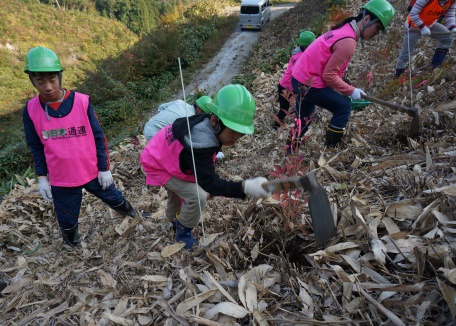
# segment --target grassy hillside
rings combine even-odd
[[[338,234],[324,247],[316,246],[307,192],[296,190],[277,192],[266,200],[217,197],[208,200],[202,212],[203,222],[192,233],[200,241],[193,251],[184,250],[182,244],[176,244],[175,235],[165,214],[166,192],[163,187],[146,187],[138,158],[145,144],[144,136],[126,140],[111,155],[116,185],[138,211],[137,218],[122,217],[92,195],[85,193],[79,221],[81,247],[69,250],[63,246],[52,205],[42,200],[35,179],[23,180],[0,203],[0,325],[297,325],[414,325],[439,326],[455,324],[455,266],[456,174],[455,169],[456,103],[452,101],[456,92],[456,59],[451,55],[442,77],[431,88],[413,89],[415,101],[421,107],[422,137],[403,140],[411,123],[408,116],[375,104],[353,114],[340,148],[329,150],[324,147],[324,136],[331,114],[320,107],[304,144],[295,155],[285,156],[284,145],[289,129],[273,130],[271,116],[278,111],[277,84],[286,68],[278,60],[282,48],[294,43],[299,30],[312,29],[318,34],[332,22],[334,16],[319,17],[329,12],[321,0],[305,0],[289,12],[266,26],[249,66],[256,67],[255,71],[243,71],[253,76],[249,89],[256,101],[255,133],[241,138],[235,146],[223,148],[225,159],[217,163],[216,169],[222,178],[236,180],[268,175],[272,169],[280,177],[301,175],[312,168],[329,199]],[[379,35],[363,48],[359,47],[349,66],[354,85],[364,85],[366,65],[374,76],[367,93],[395,103],[407,103],[408,85],[393,77],[394,62],[400,50],[407,2],[395,2],[398,12],[386,35]],[[431,39],[421,39],[411,63],[430,62],[435,45]],[[355,14],[362,4],[361,0],[351,0],[344,9]],[[435,101],[445,101],[445,106],[434,106]],[[288,127],[294,122],[290,116],[286,120]]]
[[[59,55],[64,71],[64,81],[65,87],[72,88],[77,80],[85,78],[85,72],[94,69],[97,60],[101,60],[116,54],[137,42],[137,37],[120,22],[101,17],[96,14],[88,14],[77,11],[62,11],[54,7],[38,3],[30,3],[20,0],[0,0],[0,5],[2,9],[0,13],[0,73],[0,91],[2,95],[0,99],[0,144],[5,144],[5,139],[12,136],[10,126],[14,126],[20,118],[20,109],[26,100],[35,94],[26,74],[23,72],[25,55],[30,48],[40,45],[46,46],[52,49]]]
[[[0,14],[0,30],[4,36],[0,45],[0,70],[3,77],[0,86],[3,96],[0,101],[0,194],[8,191],[18,174],[23,177],[33,175],[31,158],[26,147],[22,130],[21,110],[26,101],[36,94],[23,70],[25,55],[30,48],[41,45],[51,48],[59,55],[64,71],[63,86],[89,94],[111,146],[128,135],[137,133],[144,115],[148,114],[157,101],[167,100],[175,94],[176,81],[178,74],[176,57],[180,57],[183,61],[184,77],[192,74],[217,51],[231,33],[238,19],[237,15],[227,15],[223,9],[232,2],[228,0],[199,0],[184,8],[180,18],[155,30],[139,39],[122,24],[102,17],[95,13],[63,10],[44,4],[30,4],[26,1],[16,0],[12,1],[0,0],[3,10]]]

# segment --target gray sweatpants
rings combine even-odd
[[[164,186],[167,191],[168,199],[165,215],[172,222],[176,222],[176,217],[183,226],[190,228],[198,227],[200,216],[199,203],[202,210],[205,206],[208,194],[199,186],[195,183],[184,181],[173,176]],[[200,200],[198,205],[198,191]],[[181,204],[181,197],[183,201]],[[181,212],[176,216],[179,211]]]
[[[422,36],[419,28],[408,28],[404,27],[405,31],[403,42],[402,50],[397,60],[396,69],[401,69],[406,68],[409,58],[409,47],[410,49],[410,53],[412,53],[416,43],[421,36]],[[453,37],[450,35],[436,35],[432,33],[449,33],[449,30],[443,25],[437,22],[430,27],[431,33],[430,37],[434,39],[439,41],[437,48],[444,49],[449,49],[453,42]]]

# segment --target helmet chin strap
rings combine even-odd
[[[360,32],[360,36],[362,48],[364,49],[365,45],[364,47],[364,31],[367,26],[365,26],[363,21],[364,21],[365,16],[366,12],[365,8],[362,13],[362,28]]]
[[[217,125],[214,129],[214,133],[218,136],[226,127],[222,121],[221,119],[214,114],[214,116],[216,116],[217,120]]]
[[[364,9],[362,13],[362,28],[360,32],[360,36],[362,48],[364,49],[364,33],[365,29],[378,21],[380,20],[378,18],[370,19],[368,23],[366,24],[364,24],[364,19],[366,14],[366,10]],[[371,17],[370,14],[369,17]]]
[[[222,127],[221,129],[220,120],[217,116],[217,124],[215,128],[214,126],[214,132],[216,135],[220,134]]]

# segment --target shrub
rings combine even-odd
[[[24,142],[17,142],[7,146],[0,152],[0,180],[4,181],[12,179],[13,174],[22,174],[26,170],[33,165],[32,155],[31,155],[27,146]]]

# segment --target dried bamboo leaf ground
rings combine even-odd
[[[171,226],[164,217],[166,196],[162,189],[146,187],[139,163],[139,155],[144,145],[143,137],[128,139],[110,155],[116,183],[141,214],[137,219],[122,218],[91,195],[84,195],[80,221],[82,244],[80,250],[63,249],[52,207],[41,199],[36,182],[28,179],[28,187],[17,186],[2,202],[0,208],[0,290],[0,325],[303,325],[452,325],[456,316],[455,291],[456,276],[454,234],[456,229],[455,120],[453,54],[448,59],[447,71],[432,88],[415,91],[416,104],[420,106],[424,126],[420,140],[407,139],[410,117],[374,105],[352,115],[343,147],[333,151],[324,150],[323,143],[324,127],[330,117],[326,111],[319,109],[319,118],[312,126],[305,144],[300,150],[301,168],[314,167],[337,213],[338,236],[325,248],[315,248],[305,194],[298,194],[289,201],[300,204],[300,210],[291,217],[278,196],[263,201],[216,198],[209,202],[204,212],[205,241],[192,252],[183,251],[182,245],[174,243]],[[273,131],[271,116],[277,111],[276,85],[285,67],[280,66],[267,73],[254,71],[256,78],[250,88],[258,106],[255,135],[243,138],[236,147],[223,149],[227,158],[217,167],[220,175],[234,179],[267,175],[276,165],[285,166],[294,160],[284,156],[283,146],[287,131]],[[348,74],[354,82],[366,82],[366,91],[373,96],[407,105],[409,97],[406,83],[398,89],[390,86],[401,81],[391,79],[395,59],[400,49],[402,17],[396,17],[390,33],[378,42],[358,51]],[[296,12],[286,17],[288,34],[296,35],[309,21],[308,2],[296,6]],[[269,38],[267,42],[263,39],[252,60],[262,60],[274,51],[270,45],[282,42],[283,34],[270,32],[278,27],[273,23],[263,31]],[[433,44],[420,43],[420,49],[412,61],[431,58]],[[375,61],[373,84],[368,85],[365,72],[372,70],[368,60]],[[378,56],[391,43],[389,56]],[[351,9],[359,7],[360,2],[354,0]],[[202,243],[202,228],[196,230]],[[141,215],[146,212],[152,214],[147,219]]]

